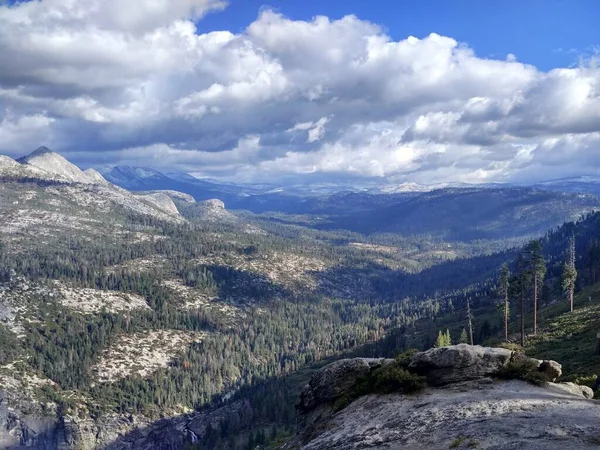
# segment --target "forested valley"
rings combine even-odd
[[[470,341],[477,344],[506,340],[505,318],[512,335],[522,317],[527,318],[522,339],[533,332],[532,313],[568,298],[565,292],[577,292],[600,277],[600,214],[591,213],[576,222],[564,224],[538,239],[446,240],[438,236],[391,233],[363,234],[345,229],[328,230],[306,220],[305,216],[239,213],[234,220],[210,220],[196,216],[193,208],[177,203],[186,221],[173,221],[113,205],[106,214],[90,209],[95,218],[93,228],[56,229],[51,232],[5,232],[0,249],[0,276],[3,305],[0,327],[0,375],[47,381],[31,383],[31,395],[44,405],[57,405],[59,415],[76,415],[98,419],[113,414],[142,416],[151,420],[226,408],[216,421],[208,421],[201,440],[189,443],[194,448],[253,448],[275,442],[295,428],[294,402],[299,389],[315,367],[345,355],[391,356],[410,348],[423,349],[449,342]],[[34,190],[41,199],[57,186],[28,180],[5,182],[2,196],[13,206],[21,191]],[[164,346],[163,364],[135,362],[136,355],[154,355]],[[102,300],[106,295],[130,301],[118,306]],[[227,405],[244,405],[244,415],[227,412]]]

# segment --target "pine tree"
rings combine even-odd
[[[445,335],[440,329],[438,332],[438,336],[435,343],[435,347],[437,348],[444,347],[445,345]]]
[[[467,344],[468,342],[468,338],[467,333],[465,328],[463,328],[460,336],[459,343],[463,344]]]
[[[563,268],[562,277],[562,286],[563,290],[567,295],[569,300],[570,306],[570,311],[573,312],[574,308],[574,298],[575,282],[577,278],[577,271],[575,267],[575,244],[572,236],[569,242],[568,261],[564,264]]]
[[[528,269],[531,275],[531,279],[533,291],[534,319],[533,334],[537,335],[537,319],[538,299],[541,285],[543,284],[546,271],[546,267],[544,257],[543,257],[541,244],[539,240],[534,240],[529,243],[526,250],[528,258]]]
[[[440,330],[438,332],[438,336],[436,340],[435,347],[439,348],[440,347],[444,347],[452,345],[451,341],[451,337],[448,328],[445,333]]]
[[[503,299],[504,305],[504,321],[505,341],[508,342],[508,321],[510,312],[509,309],[509,291],[510,285],[509,281],[510,277],[510,272],[507,264],[506,263],[502,265],[499,284],[499,293]]]

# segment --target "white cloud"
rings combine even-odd
[[[112,0],[45,0],[38,2],[22,2],[13,7],[5,6],[3,15],[8,22],[14,26],[37,26],[42,24],[55,32],[73,30],[78,27],[93,28],[128,33],[141,33],[151,31],[181,19],[191,19],[196,20],[205,15],[208,11],[221,9],[226,6],[226,2],[219,0],[136,0],[132,1]]]
[[[325,134],[325,128],[326,124],[331,120],[327,117],[323,117],[316,122],[307,122],[299,123],[295,125],[286,132],[307,131],[306,143],[313,143],[318,141],[322,139]]]
[[[0,148],[8,152],[12,152],[20,150],[24,144],[28,148],[35,148],[41,144],[48,145],[52,144],[50,128],[55,120],[43,115],[20,115],[16,117],[9,113],[0,119]]]
[[[91,165],[118,161],[247,180],[283,177],[289,174],[314,173],[376,177],[394,177],[421,182],[521,179],[534,173],[560,174],[586,170],[598,149],[600,128],[600,73],[591,60],[580,67],[542,72],[508,54],[505,60],[484,59],[450,37],[437,35],[393,41],[379,26],[350,15],[339,20],[319,16],[310,21],[295,21],[266,9],[242,34],[224,30],[199,35],[193,22],[208,12],[226,7],[223,1],[199,0],[44,0],[0,7],[0,55],[12,64],[0,64],[0,150],[17,156],[44,142],[72,155],[81,163]]]

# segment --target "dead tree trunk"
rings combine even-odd
[[[470,302],[467,298],[467,311],[468,323],[469,331],[470,345],[474,345],[472,319],[473,319],[470,307]]]
[[[571,238],[569,244],[569,262],[568,262],[571,274],[575,273],[575,242],[574,238]],[[571,280],[569,287],[569,293],[570,311],[573,312],[574,310],[574,298],[575,280]]]

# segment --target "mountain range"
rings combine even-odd
[[[116,166],[102,169],[102,174],[93,169],[81,170],[60,155],[42,146],[32,153],[15,161],[7,157],[0,159],[0,174],[9,178],[27,178],[92,187],[105,198],[144,211],[149,207],[180,218],[178,207],[184,216],[206,217],[206,211],[211,210],[224,220],[239,221],[232,213],[218,214],[226,209],[250,211],[247,221],[273,224],[281,221],[277,214],[293,215],[284,220],[291,224],[298,221],[318,230],[331,230],[342,229],[370,235],[381,233],[400,233],[405,236],[425,235],[451,241],[472,241],[484,239],[522,239],[540,234],[555,226],[600,208],[600,200],[594,195],[570,191],[581,185],[595,186],[594,180],[563,180],[558,184],[548,183],[543,186],[523,187],[490,185],[486,187],[452,187],[396,193],[342,192],[314,195],[292,193],[267,186],[225,184],[200,180],[186,174],[164,174],[152,169],[126,166]],[[223,204],[223,208],[209,209],[194,203],[217,199]]]
[[[157,189],[169,183],[183,183],[184,189],[195,189],[191,186],[203,186],[209,189],[220,190],[232,193],[249,194],[271,194],[278,193],[293,196],[316,196],[329,195],[345,191],[375,194],[395,194],[428,192],[445,189],[480,188],[490,188],[494,189],[528,187],[564,192],[579,193],[586,193],[596,195],[600,195],[600,177],[585,176],[565,178],[529,183],[481,183],[477,184],[463,183],[441,183],[421,184],[413,182],[404,182],[394,183],[389,180],[376,181],[334,182],[320,182],[301,184],[276,185],[267,183],[255,184],[226,183],[218,180],[204,179],[199,179],[189,174],[181,172],[169,172],[163,173],[153,168],[114,165],[114,166],[105,165],[96,169],[107,179],[113,183],[129,189],[136,190]]]

